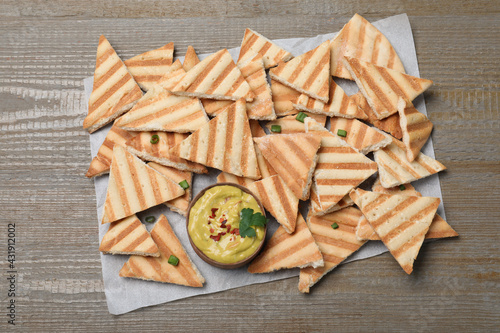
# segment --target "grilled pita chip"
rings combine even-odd
[[[266,273],[282,269],[286,269],[300,267],[300,268],[309,267],[320,267],[324,265],[323,259],[321,253],[312,236],[301,214],[298,212],[296,226],[294,233],[288,234],[282,226],[279,227],[267,243],[264,249],[257,258],[252,261],[248,268],[248,272],[253,273]]]
[[[301,93],[271,78],[271,86],[272,98],[274,105],[275,112],[277,116],[284,116],[298,113],[298,110],[295,109],[293,105],[301,94]]]
[[[397,112],[397,104],[400,97],[412,101],[432,85],[432,81],[408,75],[394,70],[364,62],[354,58],[345,57],[343,60],[346,67],[350,72],[367,101],[378,119],[383,119]]]
[[[264,137],[254,139],[263,155],[273,168],[297,197],[302,200],[307,200],[309,197],[311,183],[314,170],[316,166],[317,158],[317,152],[320,146],[321,141],[321,137],[313,134],[297,133],[295,134],[290,134],[268,135]]]
[[[333,211],[333,209],[337,209],[336,204],[347,194],[377,171],[377,165],[367,157],[353,149],[311,118],[305,118],[306,133],[313,133],[321,137],[321,147],[318,152],[318,161],[314,175],[314,179],[313,188],[319,202],[321,210],[314,209],[316,215],[320,214],[323,215]]]
[[[419,153],[416,159],[412,162],[408,162],[406,156],[406,152],[404,144],[397,140],[393,139],[393,142],[389,145],[379,150],[374,153],[374,159],[378,166],[379,175],[382,186],[387,187],[387,188],[409,183],[419,179],[427,177],[438,172],[447,169],[444,165],[432,158],[421,153]]]
[[[359,92],[349,97],[358,105],[358,107],[364,111],[367,116],[367,121],[374,126],[379,129],[390,134],[394,137],[398,139],[402,139],[402,133],[400,125],[399,117],[399,113],[396,113],[386,118],[379,120],[369,105],[366,99],[361,92]]]
[[[392,46],[385,36],[375,27],[360,15],[356,14],[342,29],[333,40],[331,46],[331,75],[342,78],[353,80],[351,75],[342,62],[343,56],[357,58],[363,61],[373,63],[379,66],[390,68],[400,72],[404,73],[404,67],[400,59]]]
[[[332,80],[330,84],[329,98],[329,102],[327,103],[311,98],[304,94],[300,95],[297,100],[293,105],[296,109],[313,113],[323,114],[332,117],[356,118],[361,119],[367,119],[366,115],[344,91],[343,89]]]
[[[417,256],[426,234],[437,210],[440,202],[440,198],[410,196],[402,195],[391,195],[373,192],[365,191],[358,188],[349,194],[361,211],[377,234],[406,273],[411,274],[413,267],[413,263]]]
[[[202,287],[205,280],[195,265],[191,260],[187,254],[181,243],[173,231],[165,216],[161,215],[158,221],[152,230],[151,235],[160,250],[160,257],[156,258],[149,258],[138,256],[131,256],[125,264],[120,272],[120,276],[160,282],[169,283],[194,287]],[[178,257],[179,261],[176,266],[168,263],[170,256]]]
[[[281,128],[281,134],[305,133],[305,124],[301,122],[296,119],[296,114],[284,117],[283,117],[273,121],[269,122],[265,125],[270,132],[273,125],[279,125]],[[304,112],[307,116],[312,118],[322,125],[326,125],[327,116],[315,114],[314,113]]]
[[[152,161],[168,167],[172,167],[184,171],[189,171],[197,173],[207,173],[208,171],[206,167],[200,164],[192,162],[172,154],[168,151],[176,145],[181,142],[189,136],[188,134],[164,132],[140,132],[139,134],[127,141],[124,145],[127,150],[133,154],[138,156],[143,159],[148,161]],[[156,144],[153,138],[154,135],[158,136],[158,141]]]
[[[233,183],[238,184],[245,187],[250,187],[248,186],[256,181],[254,180],[249,178],[236,176],[225,172],[221,172],[217,177],[217,183]]]
[[[365,244],[366,241],[360,241],[356,239],[355,232],[355,228],[359,219],[363,215],[359,209],[353,207],[349,207],[321,217],[313,216],[309,213],[307,224],[323,256],[325,266],[316,268],[310,267],[300,269],[298,289],[303,293],[308,293],[310,288],[329,272],[339,265],[339,264]]]
[[[171,91],[173,94],[193,97],[223,100],[232,100],[236,101],[240,98],[245,98],[246,101],[252,102],[255,96],[250,87],[243,77],[239,69],[235,64],[227,49],[223,49],[206,58],[191,69]]]
[[[276,66],[281,61],[288,61],[293,57],[292,54],[281,48],[267,38],[256,32],[248,28],[247,27],[242,42],[238,62],[248,57],[252,57],[256,53],[263,57],[264,64],[266,69]]]
[[[253,192],[259,199],[264,206],[276,219],[283,227],[287,233],[291,234],[295,230],[298,207],[299,200],[288,187],[282,179],[277,175],[272,176],[256,182],[248,186],[249,190]]]
[[[109,254],[134,255],[159,257],[160,255],[158,248],[151,237],[146,228],[135,215],[131,216],[110,224],[109,228],[102,240],[99,249],[102,253]]]
[[[423,146],[427,141],[432,131],[433,125],[429,119],[424,114],[419,112],[413,105],[412,103],[400,98],[398,105],[398,110],[400,117],[400,124],[403,135],[403,142],[406,147],[406,152],[407,160],[410,162],[414,161]]]
[[[188,184],[188,188],[185,191],[184,195],[164,203],[168,207],[173,211],[178,213],[186,217],[189,204],[191,200],[192,177],[192,173],[188,171],[182,171],[171,167],[167,167],[153,162],[147,164],[149,166],[168,178],[179,184],[180,183],[185,180]]]
[[[328,213],[326,213],[323,209],[317,193],[315,187],[311,187],[311,193],[310,200],[311,198],[310,206],[311,214],[315,216],[321,216],[337,211],[350,206],[354,205],[354,203],[347,193],[346,195],[332,207],[328,209]]]
[[[183,69],[187,72],[200,62],[200,61],[194,49],[190,44],[187,49],[183,64]]]
[[[141,88],[146,91],[166,73],[179,69],[180,62],[172,64],[173,60],[174,44],[175,43],[171,42],[158,49],[149,51],[124,61],[124,63],[130,73]]]
[[[392,142],[392,138],[375,128],[368,126],[361,122],[355,119],[335,118],[331,118],[330,125],[331,126],[330,131],[346,142],[361,153],[366,155],[370,152],[375,151],[388,145]],[[346,136],[339,136],[339,130],[346,132]]]
[[[230,107],[213,119],[176,146],[169,150],[171,154],[233,174],[237,176],[246,177],[253,179],[258,179],[261,177],[258,166],[249,124],[246,112],[246,108],[244,99],[240,99]]]
[[[176,183],[148,166],[137,157],[131,154],[119,145],[115,145],[113,151],[113,155],[107,192],[106,197],[102,222],[103,224],[113,222],[159,204],[176,198],[184,194],[185,191]]]
[[[266,159],[264,157],[261,152],[256,143],[254,143],[254,147],[260,172],[262,178],[266,178],[277,174],[276,172]],[[267,135],[257,120],[250,120],[249,122],[253,138],[262,137]]]
[[[270,76],[275,80],[315,99],[316,99],[328,104],[329,98],[330,64],[330,41],[326,41],[316,48],[285,63],[281,62],[276,68],[272,68],[269,72]]]
[[[112,154],[114,145],[117,144],[124,146],[126,141],[130,139],[135,136],[135,134],[121,129],[115,125],[113,125],[107,134],[103,143],[99,149],[97,155],[94,157],[86,174],[86,177],[90,178],[102,175],[109,172],[110,167],[112,158]]]
[[[101,34],[98,44],[94,77],[93,90],[90,96],[89,101],[88,114],[84,120],[82,127],[91,133],[111,122],[118,117],[132,108],[137,101],[142,97],[142,91],[126,68],[124,64],[106,38]]]
[[[164,89],[168,91],[171,91],[180,81],[184,76],[186,72],[182,66],[180,60],[177,60],[173,63],[179,65],[179,68],[175,70],[163,75],[157,82],[158,85]]]
[[[134,108],[116,122],[116,125],[124,129],[134,131],[165,131],[183,133],[195,131],[209,120],[199,99],[174,95],[163,89],[159,86],[155,86],[147,92],[134,107]]]
[[[261,126],[258,120],[249,120],[249,123],[251,131],[252,137],[260,137],[268,135],[266,133]]]

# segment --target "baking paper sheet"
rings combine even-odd
[[[160,205],[137,215],[144,221],[145,216],[165,214],[188,254],[206,279],[206,284],[201,289],[119,277],[119,271],[129,256],[101,255],[103,278],[109,313],[119,315],[140,308],[198,295],[216,292],[256,283],[262,283],[297,276],[299,269],[285,270],[267,274],[249,274],[246,266],[236,270],[224,270],[210,266],[200,259],[192,249],[188,240],[184,217]],[[417,58],[410,23],[405,13],[384,19],[373,23],[389,40],[400,57],[408,74],[419,77]],[[297,56],[314,48],[323,42],[334,37],[337,33],[329,33],[311,38],[297,38],[274,40],[277,44]],[[94,178],[95,185],[100,242],[110,224],[101,225],[102,212],[107,190],[108,175]],[[413,183],[416,189],[424,195],[442,198],[438,175],[434,175]],[[363,246],[360,250],[345,261],[345,263],[378,255],[388,251],[382,243],[372,241]],[[215,182],[219,171],[212,168],[208,175],[193,174],[193,197],[203,188]],[[98,150],[111,126],[111,124],[90,135],[92,157],[96,156]],[[336,80],[349,95],[358,91],[354,82],[346,80]],[[88,77],[84,82],[87,102],[92,89],[93,77]],[[415,107],[421,112],[426,113],[423,95],[414,100]],[[434,157],[432,141],[430,138],[422,150],[426,155]],[[268,239],[278,227],[278,223],[269,214],[270,218],[268,234]],[[228,49],[235,61],[239,53],[239,48]],[[441,203],[438,212],[445,219],[444,209]],[[301,211],[305,217],[307,207],[302,202]],[[153,225],[147,224],[148,231],[152,229]],[[209,54],[199,55],[201,60]]]

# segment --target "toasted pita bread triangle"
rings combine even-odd
[[[125,264],[120,272],[120,276],[136,278],[140,279],[196,287],[202,287],[205,280],[195,265],[191,260],[164,215],[161,215],[158,221],[152,230],[151,235],[160,250],[160,257],[156,258],[147,258],[139,256],[131,256]],[[179,263],[175,266],[168,263],[168,258],[173,255],[179,259]]]
[[[392,142],[392,138],[388,135],[375,128],[368,126],[361,122],[355,119],[349,119],[333,117],[330,122],[330,131],[336,135],[342,140],[361,153],[366,155],[370,152],[375,151],[388,145]],[[346,131],[346,136],[341,138],[338,134],[339,129]]]
[[[364,61],[373,63],[379,66],[387,67],[395,70],[404,73],[404,67],[400,59],[392,46],[385,36],[375,27],[360,15],[355,14],[347,24],[342,29],[333,40],[331,46],[331,75],[342,78],[353,80],[351,75],[342,62],[342,58],[345,56],[357,58]]]
[[[365,191],[358,188],[349,194],[361,211],[377,234],[406,273],[411,274],[413,267],[413,263],[417,256],[426,234],[437,210],[440,202],[440,198],[410,196],[402,195],[391,195],[373,192]]]
[[[282,269],[286,269],[300,267],[300,268],[309,267],[319,267],[324,265],[323,259],[320,251],[314,240],[314,239],[302,216],[299,211],[297,218],[295,231],[289,235],[281,225],[269,240],[263,250],[256,259],[252,261],[248,268],[248,272],[253,273],[266,273]]]
[[[147,165],[137,157],[131,154],[119,145],[115,145],[113,151],[113,155],[108,186],[104,208],[102,223],[110,223],[170,200],[174,199],[184,194],[185,191],[178,184],[166,177]]]
[[[186,52],[184,60],[183,65],[182,65],[185,71],[187,72],[200,62],[200,61],[194,49],[191,45],[189,45]]]
[[[329,101],[330,62],[330,41],[325,41],[316,48],[293,59],[286,63],[282,62],[275,68],[272,68],[269,72],[270,76],[275,80],[313,98],[321,101],[325,103]]]
[[[310,206],[311,214],[315,216],[322,216],[342,209],[350,206],[354,205],[354,203],[347,193],[346,195],[332,207],[328,209],[328,213],[325,213],[325,210],[323,210],[318,194],[316,192],[316,188],[313,186],[311,189],[311,195],[310,200],[311,198]]]
[[[324,103],[318,100],[311,98],[304,94],[300,95],[297,100],[293,105],[296,109],[313,113],[323,114],[332,117],[356,118],[361,119],[367,119],[366,115],[344,91],[343,89],[332,80],[330,83],[329,99],[329,103]]]
[[[184,76],[186,72],[182,66],[180,61],[178,58],[174,63],[175,66],[179,68],[163,75],[156,83],[158,85],[164,89],[168,91],[171,91],[180,81]]]
[[[369,105],[366,99],[361,92],[359,92],[350,96],[350,97],[367,116],[367,121],[374,126],[379,129],[390,134],[397,139],[402,139],[402,134],[399,118],[399,113],[394,114],[381,120],[379,120]]]
[[[90,178],[102,175],[109,172],[110,167],[112,158],[113,148],[115,144],[118,144],[124,146],[126,141],[130,139],[136,135],[136,133],[130,132],[123,130],[117,126],[113,125],[107,134],[103,143],[99,149],[97,153],[96,157],[94,157],[86,174],[86,177]]]
[[[433,125],[429,119],[424,114],[419,112],[413,105],[412,103],[400,98],[398,105],[398,110],[400,118],[400,124],[403,135],[403,140],[402,140],[406,147],[406,152],[407,160],[410,162],[414,161],[423,146],[427,141],[432,131]]]
[[[240,99],[223,112],[203,126],[179,144],[171,149],[170,153],[183,158],[239,176],[254,179],[258,179],[261,177],[258,166],[248,119],[246,112],[246,108],[244,99]]]
[[[293,105],[301,94],[301,93],[271,78],[271,86],[272,98],[276,115],[279,116],[284,116],[298,113],[298,112]]]
[[[255,180],[249,178],[236,176],[225,172],[222,172],[216,177],[217,183],[233,183],[238,184],[242,186],[247,187],[251,184],[255,182]]]
[[[296,220],[299,200],[288,187],[278,174],[259,181],[257,181],[247,187],[259,198],[259,199],[264,206],[276,219],[284,228],[286,232],[290,234],[294,232],[296,225]]]
[[[127,150],[133,154],[138,156],[144,160],[155,162],[168,167],[172,167],[184,171],[189,171],[197,173],[207,173],[208,171],[206,167],[200,164],[192,162],[172,154],[168,151],[176,145],[181,142],[189,136],[189,134],[165,132],[140,132],[139,134],[127,141],[124,145]],[[158,143],[152,143],[152,139],[154,135],[158,136]]]
[[[148,91],[130,111],[116,122],[116,125],[124,129],[132,131],[165,131],[183,133],[195,131],[209,120],[199,99],[174,95],[156,85]]]
[[[298,133],[294,134],[286,134],[268,135],[264,137],[254,139],[263,155],[277,173],[281,177],[298,199],[305,200],[309,198],[310,189],[313,173],[316,166],[317,158],[317,152],[320,146],[321,141],[321,137],[313,134]]]
[[[249,123],[251,131],[252,137],[260,137],[265,136],[267,135],[263,128],[261,126],[258,120],[249,120]]]
[[[174,42],[171,42],[160,48],[146,52],[124,61],[124,63],[130,73],[141,88],[146,91],[165,74],[179,68],[180,63],[173,63]]]
[[[82,127],[91,133],[111,122],[118,117],[132,108],[137,101],[142,97],[142,91],[126,68],[126,67],[106,38],[101,34],[98,44],[94,77],[93,89],[89,99],[88,114],[84,120]]]
[[[350,207],[319,217],[308,215],[307,224],[323,256],[324,262],[324,266],[315,268],[309,267],[300,269],[298,290],[304,293],[308,293],[311,287],[319,281],[324,276],[336,267],[348,257],[364,245],[366,241],[360,241],[356,239],[355,230],[358,221],[362,214],[359,209],[353,207]],[[337,224],[336,230],[331,226],[335,223]]]
[[[266,159],[264,157],[261,152],[256,143],[254,143],[254,147],[260,172],[262,178],[266,178],[277,174],[276,172]],[[254,138],[259,137],[263,137],[267,135],[257,120],[249,120],[252,137]]]
[[[276,66],[281,61],[288,61],[293,57],[291,53],[283,49],[262,35],[248,28],[247,27],[242,42],[238,62],[254,55],[256,53],[263,57],[264,64],[266,69]]]
[[[321,205],[322,211],[315,211],[315,215],[331,213],[333,209],[337,209],[336,204],[347,194],[377,171],[377,165],[367,157],[353,149],[311,118],[305,118],[306,133],[313,133],[321,137],[321,147],[318,152],[318,161],[314,174],[314,179],[313,188]]]
[[[135,215],[131,216],[115,222],[111,223],[108,230],[104,236],[99,247],[99,251],[108,254],[115,254],[149,256],[158,257],[160,254],[158,248],[151,237],[146,228]]]
[[[397,112],[397,104],[400,97],[404,98],[407,100],[412,101],[432,85],[432,81],[412,76],[387,68],[378,66],[353,58],[345,57],[343,60],[344,64],[355,80],[359,88],[378,119],[383,119]]]
[[[232,100],[236,101],[240,98],[245,98],[246,101],[252,102],[255,96],[250,87],[243,77],[240,70],[235,64],[227,49],[223,49],[206,58],[189,70],[177,85],[172,89],[172,93],[179,95],[202,98],[225,100]]]
[[[387,188],[409,183],[429,176],[438,172],[447,169],[444,165],[432,158],[421,153],[419,153],[416,159],[412,162],[408,162],[406,156],[406,152],[404,144],[397,140],[393,139],[393,142],[389,145],[374,152],[374,159],[378,166],[380,179],[382,185]]]
[[[305,127],[304,123],[296,120],[296,115],[291,115],[268,122],[265,126],[272,134],[271,128],[276,125],[280,126],[281,130],[278,134],[286,134],[301,133],[305,133]]]
[[[192,177],[192,173],[188,171],[182,171],[174,168],[161,165],[153,162],[147,164],[149,166],[168,178],[179,184],[180,183],[185,180],[188,184],[188,188],[185,191],[184,195],[164,203],[168,207],[173,211],[178,213],[184,216],[187,216],[188,207],[191,200]]]

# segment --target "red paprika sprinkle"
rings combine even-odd
[[[213,235],[212,235],[209,237],[215,241],[219,241],[221,236],[220,235],[220,234],[215,236]]]
[[[213,233],[214,231],[214,229],[212,228],[210,228],[210,233]]]
[[[222,236],[226,234],[226,232],[223,232],[219,233],[220,236]]]
[[[231,225],[226,225],[227,230],[228,234],[231,230]]]

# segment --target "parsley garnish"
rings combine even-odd
[[[266,218],[260,213],[254,213],[253,209],[249,208],[245,208],[241,210],[240,216],[241,218],[239,226],[239,233],[242,238],[249,237],[256,237],[256,233],[254,228],[251,228],[251,226],[260,226],[264,227],[267,222]]]

